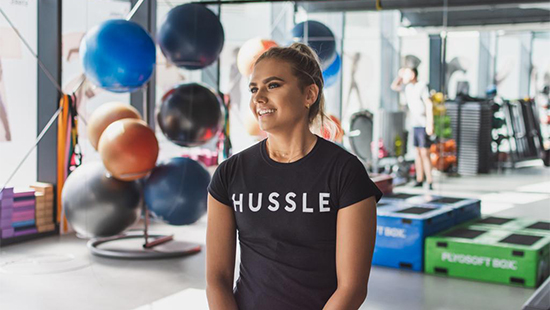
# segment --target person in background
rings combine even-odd
[[[415,68],[403,68],[399,70],[398,75],[391,85],[392,90],[400,92],[404,92],[405,99],[408,107],[413,129],[413,141],[415,149],[416,182],[414,187],[422,187],[425,179],[427,181],[429,189],[433,189],[432,167],[430,159],[429,150],[431,143],[430,136],[434,133],[433,110],[433,104],[430,98],[429,92],[427,84],[418,80],[418,70]]]

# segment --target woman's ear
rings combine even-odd
[[[306,105],[309,106],[313,105],[316,102],[319,95],[319,87],[315,84],[310,84],[312,85],[308,86],[306,100]]]

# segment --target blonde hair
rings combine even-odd
[[[327,114],[325,108],[325,100],[323,92],[324,84],[323,76],[319,60],[317,55],[310,47],[305,44],[297,42],[287,47],[273,47],[266,51],[256,60],[255,65],[265,59],[276,59],[284,61],[291,65],[293,73],[298,79],[302,90],[309,85],[316,84],[320,90],[316,101],[309,107],[308,122],[312,132],[320,135],[324,127],[328,135],[328,139],[334,141],[338,129],[336,124]]]

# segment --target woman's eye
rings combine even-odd
[[[272,83],[268,85],[269,89],[271,89],[276,88],[280,86],[278,83]]]
[[[253,87],[255,88],[250,88],[250,92],[253,93],[257,92],[257,88]]]

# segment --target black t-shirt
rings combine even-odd
[[[293,163],[279,163],[269,157],[266,150],[266,139],[222,162],[216,171],[208,188],[209,193],[218,201],[234,209],[241,251],[240,273],[234,295],[240,310],[318,310],[322,309],[337,287],[336,261],[335,263],[337,211],[374,195],[378,201],[382,194],[369,177],[363,165],[358,158],[337,145],[319,137],[314,147],[305,157]]]

